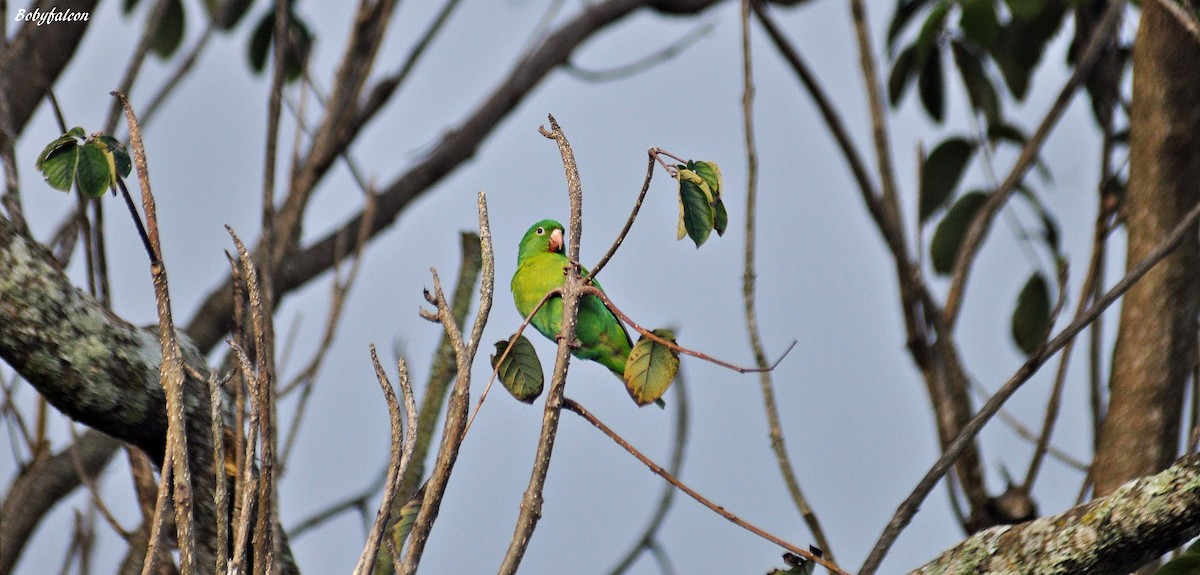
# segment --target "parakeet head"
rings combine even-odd
[[[547,219],[536,223],[527,231],[521,241],[518,256],[518,261],[528,256],[547,252],[562,253],[564,248],[564,228],[558,221]]]

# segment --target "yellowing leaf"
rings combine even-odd
[[[722,182],[720,170],[716,163],[704,161],[689,161],[687,168],[701,177],[708,186],[713,200],[719,200],[722,188]]]
[[[494,369],[499,364],[497,374],[505,388],[518,400],[530,404],[541,394],[544,382],[542,367],[533,346],[524,335],[518,335],[513,343],[512,348],[502,361],[500,360],[513,338],[495,343],[496,353],[489,359]]]
[[[644,336],[638,341],[631,351],[626,364],[624,378],[629,395],[641,407],[658,401],[665,393],[672,383],[679,367],[678,351]],[[666,341],[675,342],[674,333],[666,329],[658,329],[651,332]]]

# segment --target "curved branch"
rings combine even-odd
[[[1109,497],[1095,500],[1058,515],[1043,517],[1023,524],[992,528],[976,534],[912,573],[915,574],[956,573],[992,574],[1011,573],[1017,564],[1021,571],[1047,574],[1121,574],[1133,572],[1145,563],[1166,553],[1200,534],[1200,455],[1191,455],[1163,472],[1127,483]]]

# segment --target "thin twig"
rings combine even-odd
[[[126,541],[129,541],[132,536],[132,532],[122,526],[105,503],[94,480],[94,476],[85,470],[78,451],[80,438],[72,420],[68,425],[73,444],[66,450],[69,452],[72,465],[78,477],[90,493],[92,503],[112,529]]]
[[[149,100],[145,107],[143,118],[144,123],[151,121],[157,111],[170,95],[187,75],[193,70],[200,54],[207,45],[216,28],[215,20],[210,17],[201,36],[193,45],[168,78]]]
[[[602,258],[592,269],[589,277],[593,280],[609,261],[623,242],[631,228],[639,212],[651,182],[654,166],[659,150],[652,148],[648,152],[648,161],[645,179],[630,215],[624,226],[612,245]]]
[[[756,216],[758,169],[758,156],[753,117],[754,86],[750,28],[751,0],[741,0],[741,41],[743,89],[742,104],[743,131],[747,165],[746,208],[744,263],[742,282],[743,309],[748,337],[759,373],[760,388],[772,452],[793,503],[812,533],[818,547],[823,549],[829,562],[836,565],[831,545],[814,510],[804,494],[796,474],[795,467],[787,450],[778,406],[775,397],[773,380],[766,353],[758,320],[756,293],[757,279],[755,266],[756,252]]]
[[[1045,457],[1049,451],[1053,428],[1057,420],[1069,362],[1075,343],[1073,339],[1065,345],[1059,360],[1051,395],[1047,402],[1046,410],[1041,431],[1022,486],[1027,492],[1031,492]],[[1087,302],[1092,296],[1100,279],[1099,275],[1102,238],[1097,237],[1093,245],[1092,253],[1084,281],[1081,287],[1074,320],[1078,320],[1087,308]],[[1060,285],[1060,297],[1065,286]]]
[[[663,489],[655,512],[640,538],[624,557],[610,573],[610,575],[620,575],[627,571],[644,550],[652,550],[658,547],[656,542],[659,530],[672,506],[676,489],[668,483]],[[677,478],[681,473],[688,436],[689,422],[689,405],[685,382],[681,369],[674,384],[676,413],[673,446],[668,473]]]
[[[746,367],[733,364],[710,356],[701,352],[689,349],[663,338],[644,328],[635,322],[612,303],[606,294],[593,286],[584,286],[581,291],[581,295],[591,295],[596,297],[623,322],[633,328],[641,335],[677,352],[694,357],[742,374],[749,373],[772,372],[792,350],[796,346],[797,340],[793,341],[775,361],[763,367]]]
[[[1179,24],[1189,33],[1196,42],[1200,43],[1200,23],[1194,13],[1190,14],[1179,4],[1171,0],[1154,0],[1159,4],[1176,19]]]
[[[603,82],[624,79],[648,70],[658,65],[671,60],[683,52],[697,41],[711,33],[715,28],[715,21],[710,21],[699,25],[674,42],[660,49],[645,55],[632,62],[606,69],[598,70],[591,70],[583,68],[568,60],[564,65],[564,71],[580,80],[592,82]]]
[[[159,24],[167,10],[170,0],[158,0],[146,16],[148,25],[143,28],[142,33],[116,90],[123,94],[129,94],[140,72],[154,40],[159,29]],[[114,132],[121,116],[121,101],[114,101],[104,125],[104,132],[110,134]]]
[[[253,517],[251,511],[259,503],[257,485],[253,468],[258,444],[261,436],[260,411],[257,407],[257,396],[261,387],[244,348],[232,339],[226,339],[227,343],[233,352],[244,381],[244,386],[252,396],[249,402],[249,413],[248,436],[244,441],[243,451],[239,453],[237,485],[235,487],[235,495],[241,495],[240,513],[234,526],[233,549],[233,558],[229,568],[230,574],[241,574],[245,565]]]
[[[349,271],[343,276],[340,257],[335,261],[329,308],[321,341],[309,362],[294,379],[294,383],[284,386],[281,395],[301,382],[305,382],[285,441],[280,461],[286,465],[303,420],[303,416],[316,379],[325,358],[333,343],[349,293],[354,284],[361,266],[365,246],[368,238],[365,229],[360,229],[353,248],[353,259]],[[376,194],[368,190],[366,213],[374,214]]]
[[[394,497],[398,489],[407,459],[412,455],[416,413],[415,402],[405,363],[402,358],[398,360],[398,377],[404,398],[408,432],[406,437],[405,428],[401,421],[401,409],[394,390],[378,359],[375,346],[370,345],[370,354],[378,382],[382,389],[388,407],[391,435],[388,473],[383,497],[376,515],[376,518],[354,571],[354,575],[367,575],[373,572]]]
[[[155,503],[155,508],[148,546],[141,575],[152,575],[159,572],[157,564],[160,554],[165,561],[171,557],[165,550],[160,550],[160,546],[164,543],[167,520],[167,509],[169,505],[169,490],[165,487],[170,484],[173,473],[173,464],[174,454],[173,450],[167,449],[163,459],[159,487]]]
[[[843,575],[850,575],[832,563],[757,527],[709,500],[674,477],[627,442],[574,400],[564,397],[562,407],[579,415],[648,467],[652,472],[658,475],[679,490],[722,517],[754,534],[791,552],[822,565],[834,572]]]
[[[1041,148],[1100,54],[1104,39],[1116,22],[1125,5],[1124,1],[1113,1],[1109,6],[1089,41],[1072,74],[1034,133],[1028,140],[1004,181],[989,196],[986,202],[972,220],[957,253],[950,285],[945,302],[943,318],[951,330],[956,322],[970,271],[976,255],[991,222],[1023,179],[1025,174],[1035,161]]]
[[[366,516],[368,512],[367,505],[372,498],[385,486],[390,467],[385,465],[375,480],[362,490],[343,499],[332,503],[301,520],[287,531],[289,539],[295,540],[314,528],[335,517],[351,509],[359,511],[363,516],[363,522],[364,530],[369,529],[368,520]]]
[[[1200,220],[1200,204],[1197,204],[1156,248],[1135,265],[1084,314],[1061,331],[1053,338],[1039,347],[964,427],[897,510],[859,571],[859,575],[871,575],[877,570],[888,550],[919,508],[921,503],[953,463],[957,459],[983,427],[1007,400],[1049,359],[1084,329],[1159,262],[1179,246]]]
[[[229,496],[227,489],[229,476],[227,469],[225,446],[225,429],[222,407],[222,384],[215,371],[209,374],[208,387],[210,398],[210,418],[213,447],[213,472],[215,476],[214,496],[217,514],[216,529],[216,553],[215,573],[222,575],[226,573],[228,543],[229,539],[229,521],[227,517],[229,506]]]
[[[903,224],[897,196],[895,178],[893,174],[893,162],[891,158],[887,126],[887,118],[877,64],[874,55],[865,3],[861,0],[850,0],[850,6],[855,28],[860,58],[860,69],[862,73],[870,107],[873,140],[881,183],[883,208],[901,241],[904,237]]]

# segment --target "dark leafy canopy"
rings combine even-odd
[[[891,104],[898,105],[912,79],[916,76],[922,103],[930,117],[940,122],[944,118],[946,89],[941,52],[949,48],[973,109],[984,115],[989,125],[1003,121],[1003,114],[990,69],[997,71],[1013,97],[1023,99],[1028,91],[1029,79],[1039,63],[1048,43],[1061,26],[1068,5],[1062,0],[1007,0],[1002,3],[992,0],[899,0],[888,30],[887,43],[889,54],[896,54],[901,35],[921,14],[925,14],[915,38],[894,57],[888,85]],[[1007,19],[1001,19],[1001,12],[1007,13]]]

